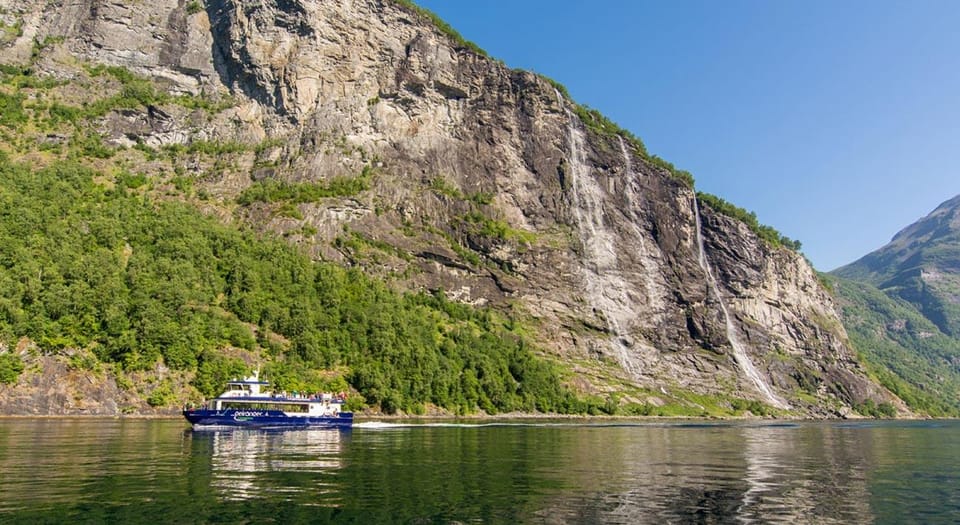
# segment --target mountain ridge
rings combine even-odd
[[[831,274],[868,283],[894,294],[915,305],[945,333],[954,337],[960,336],[960,194],[941,204],[929,214],[898,232],[887,245],[850,264],[834,270]]]

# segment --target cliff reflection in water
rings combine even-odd
[[[795,523],[815,520],[821,523],[850,523],[870,520],[871,513],[866,471],[869,460],[862,443],[858,443],[853,433],[841,432],[832,427],[798,427],[789,430],[769,427],[749,428],[742,429],[745,448],[747,490],[738,515],[751,521],[761,521],[776,517]]]
[[[753,426],[695,424],[658,427],[605,428],[576,434],[578,443],[569,446],[572,456],[556,469],[584,473],[586,479],[575,481],[587,490],[580,496],[555,499],[539,513],[547,522],[609,523],[716,522],[790,522],[847,523],[871,521],[866,468],[870,462],[861,443],[857,443],[853,434],[826,426],[791,425]]]
[[[324,496],[336,493],[336,487],[323,474],[331,474],[342,467],[342,441],[349,437],[349,431],[331,430],[235,430],[193,431],[193,439],[200,442],[208,441],[212,449],[210,460],[211,471],[210,486],[224,500],[243,500],[267,497],[289,501],[306,500],[312,503],[322,503],[326,506],[336,506],[336,502]]]

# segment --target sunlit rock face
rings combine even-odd
[[[850,351],[830,297],[799,254],[765,244],[742,223],[695,203],[694,190],[648,159],[641,145],[601,126],[582,122],[575,105],[544,79],[477,54],[441,32],[427,18],[387,0],[226,0],[145,2],[0,0],[7,21],[22,20],[22,35],[4,42],[3,60],[29,62],[33,42],[52,41],[35,58],[38,73],[69,80],[80,63],[119,66],[151,79],[168,93],[209,96],[234,103],[212,115],[185,108],[128,110],[104,117],[99,124],[107,141],[122,145],[233,141],[262,144],[255,155],[238,156],[233,166],[198,180],[212,213],[286,236],[317,258],[360,267],[408,289],[444,290],[453,300],[507,310],[531,320],[541,349],[577,370],[573,384],[588,391],[607,391],[612,381],[626,381],[665,396],[673,388],[750,398],[817,416],[843,415],[864,399],[902,404],[867,378]],[[272,178],[293,182],[326,180],[369,173],[369,186],[353,195],[299,204],[296,216],[272,214],[268,205],[255,204],[232,211],[235,197],[256,181]]]

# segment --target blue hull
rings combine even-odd
[[[353,412],[342,412],[336,416],[289,416],[278,410],[244,410],[228,409],[219,411],[207,409],[191,409],[183,411],[184,417],[194,426],[264,428],[351,428],[353,421]]]

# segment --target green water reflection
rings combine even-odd
[[[331,523],[728,523],[844,523],[955,522],[960,515],[960,426],[955,422],[867,423],[737,424],[603,424],[361,425],[351,431],[192,431],[179,421],[59,419],[0,419],[0,522],[29,523]]]

